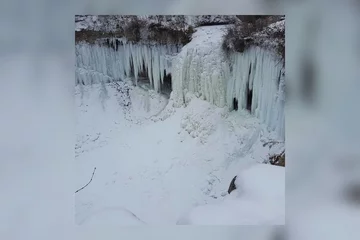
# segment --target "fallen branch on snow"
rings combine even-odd
[[[96,170],[96,167],[95,167],[91,178],[89,182],[84,186],[76,191],[75,193],[79,192],[80,191],[90,184],[91,180],[92,181],[94,174]]]
[[[264,142],[263,147],[267,147],[265,146],[269,145],[269,148],[272,148],[273,145],[278,144],[284,143],[285,142],[277,141],[270,141],[265,143]]]

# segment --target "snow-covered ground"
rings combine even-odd
[[[102,84],[95,84],[87,86],[77,86],[75,95],[77,116],[76,130],[77,136],[75,165],[77,178],[74,191],[88,183],[95,166],[96,170],[91,184],[76,194],[75,218],[78,224],[106,224],[129,225],[147,224],[152,225],[177,224],[282,224],[284,220],[284,168],[260,164],[268,156],[269,148],[262,145],[277,135],[268,132],[266,126],[245,111],[236,111],[230,112],[225,108],[219,108],[188,93],[186,106],[175,108],[172,95],[169,100],[153,91],[148,91],[124,82]],[[227,190],[234,175],[241,175],[239,189],[228,195]],[[216,219],[220,210],[223,217]],[[239,211],[229,211],[235,209]]]

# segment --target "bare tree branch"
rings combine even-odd
[[[91,180],[92,181],[94,174],[96,170],[96,167],[95,167],[93,172],[92,175],[91,179],[90,180],[86,185],[79,189],[74,193],[76,193],[80,191],[90,184]]]
[[[267,147],[265,146],[270,145],[270,149],[273,145],[283,143],[285,142],[280,141],[276,141],[272,140],[272,141],[267,142],[263,144],[263,147]]]

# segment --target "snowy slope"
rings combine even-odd
[[[81,224],[115,224],[119,225],[158,224],[176,224],[181,217],[196,205],[222,203],[232,177],[240,171],[265,159],[269,151],[268,147],[263,147],[263,142],[269,141],[272,136],[260,121],[243,111],[229,113],[226,109],[217,107],[193,96],[188,96],[187,107],[176,108],[172,97],[168,103],[160,96],[154,93],[148,95],[138,87],[129,87],[125,82],[115,86],[112,82],[105,85],[107,91],[104,96],[104,85],[76,86],[77,120],[77,144],[75,164],[77,180],[74,191],[82,187],[88,182],[95,166],[96,170],[92,182],[85,188],[76,194],[76,223]],[[121,94],[125,90],[129,89],[129,94]],[[259,222],[264,216],[259,216]]]

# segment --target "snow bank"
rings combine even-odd
[[[239,196],[250,196],[257,201],[264,201],[274,203],[279,203],[283,208],[285,203],[285,168],[266,164],[257,164],[239,173],[235,183],[238,189]]]
[[[239,173],[236,182],[237,188],[220,203],[204,205],[196,207],[179,219],[178,224],[199,225],[281,225],[285,223],[285,168],[263,164],[257,164]]]
[[[83,84],[85,85],[104,82],[109,82],[130,77],[134,77],[136,85],[141,72],[146,72],[147,76],[155,90],[159,91],[165,75],[171,73],[171,55],[177,52],[177,46],[173,45],[166,45],[134,44],[123,39],[111,39],[110,42],[116,49],[104,46],[96,45],[92,45],[84,43],[76,44],[76,84]]]

